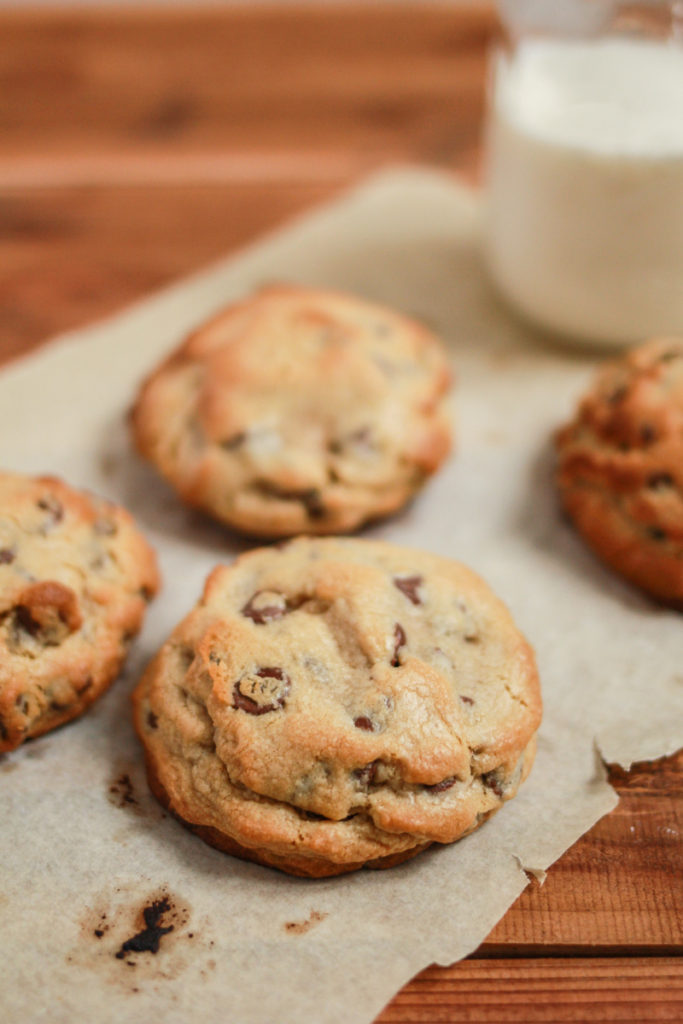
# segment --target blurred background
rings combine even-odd
[[[0,9],[0,300],[0,350],[9,356],[32,347],[53,334],[98,318],[239,246],[302,210],[343,190],[373,170],[392,163],[417,162],[460,172],[474,180],[478,164],[487,50],[498,22],[492,5],[484,2],[325,2],[304,4],[281,0],[275,3],[213,4],[15,4]]]

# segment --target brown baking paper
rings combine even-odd
[[[407,170],[388,174],[239,255],[93,328],[77,332],[7,370],[0,379],[0,463],[13,470],[54,472],[128,506],[159,551],[165,583],[124,675],[87,716],[0,759],[0,1015],[4,1022],[135,1024],[145,1021],[251,1024],[366,1024],[410,977],[432,961],[448,964],[475,949],[527,884],[526,870],[539,874],[616,803],[599,757],[624,764],[673,752],[683,741],[683,634],[680,616],[655,606],[598,564],[559,514],[552,479],[551,432],[566,418],[594,368],[590,358],[545,346],[506,312],[491,293],[479,259],[479,201],[473,192],[431,172]],[[538,653],[545,703],[537,762],[520,795],[475,834],[452,847],[434,848],[399,868],[319,881],[301,880],[236,860],[209,848],[161,811],[146,789],[141,752],[130,723],[129,695],[145,662],[197,598],[207,570],[242,549],[224,531],[184,508],[130,449],[124,416],[140,377],[190,329],[223,304],[273,279],[336,286],[391,304],[424,319],[447,339],[457,371],[457,453],[406,512],[365,533],[461,559],[481,573],[508,604]],[[170,927],[156,953],[121,949],[142,927],[145,906],[148,924]]]

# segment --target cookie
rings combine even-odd
[[[598,556],[628,580],[663,602],[683,608],[683,339],[654,339],[603,367],[594,384],[580,404],[574,420],[557,434],[558,483],[562,501],[573,522]]]
[[[74,490],[56,478],[0,473],[0,752],[12,750],[28,738],[38,736],[80,715],[109,685],[120,671],[128,646],[142,624],[146,604],[157,591],[159,583],[155,556],[126,511],[94,496]]]
[[[441,343],[425,327],[386,308],[344,294],[293,286],[269,287],[227,309],[192,334],[143,384],[132,413],[133,433],[140,453],[152,462],[183,499],[240,532],[263,537],[347,532],[400,508],[438,467],[451,449],[451,425],[444,399],[451,379],[448,357]]]
[[[161,802],[207,842],[230,853],[298,875],[316,877],[399,863],[435,843],[450,843],[471,832],[514,795],[531,767],[542,708],[534,655],[505,607],[473,572],[450,560],[380,542],[332,538],[299,538],[280,547],[256,549],[210,574],[201,601],[176,629],[151,664],[134,694],[136,728],[145,747],[150,786]]]

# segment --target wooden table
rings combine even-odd
[[[497,26],[490,9],[422,3],[386,8],[341,7],[333,10],[260,8],[80,12],[10,11],[0,14],[0,359],[6,360],[35,347],[56,332],[89,322],[237,247],[295,213],[342,190],[370,170],[394,162],[417,161],[476,176],[485,78],[485,51]],[[415,1022],[683,1021],[683,756],[609,773],[621,797],[619,806],[570,849],[551,870],[543,888],[534,880],[473,956],[450,968],[429,968],[405,987],[378,1018],[383,1024]]]

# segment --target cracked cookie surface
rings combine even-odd
[[[433,842],[449,843],[472,831],[513,795],[531,767],[542,707],[534,655],[503,605],[477,576],[457,563],[412,549],[366,540],[299,538],[279,548],[257,549],[209,575],[201,602],[178,626],[149,667],[134,696],[136,727],[145,747],[150,785],[160,800],[205,840],[231,853],[301,875],[325,876],[369,866],[387,866],[412,856]]]
[[[683,339],[665,338],[650,341],[603,367],[593,386],[581,402],[575,419],[557,434],[559,491],[564,505],[574,523],[597,554],[624,577],[662,601],[683,608]]]
[[[155,555],[125,510],[87,493],[76,491],[56,478],[0,473],[0,752],[12,750],[28,738],[39,735],[80,715],[108,686],[119,673],[129,644],[141,626],[146,605],[159,586]]]
[[[444,399],[452,378],[445,348],[427,328],[382,306],[336,292],[291,286],[272,286],[228,308],[191,335],[142,385],[131,419],[138,450],[153,463],[186,501],[234,528],[255,536],[338,533],[353,530],[368,520],[387,515],[401,507],[439,467],[451,448],[451,423]]]

